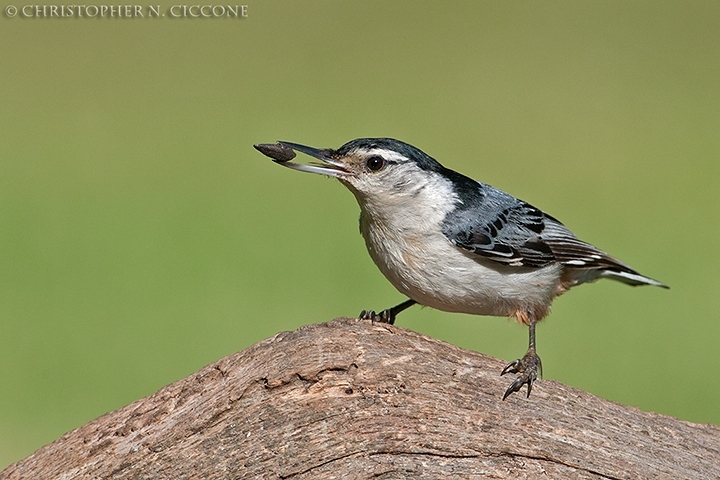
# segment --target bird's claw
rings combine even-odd
[[[501,377],[507,373],[519,373],[519,375],[508,388],[503,396],[503,401],[511,394],[520,390],[523,385],[527,384],[527,397],[529,398],[532,388],[533,382],[538,378],[538,374],[542,374],[542,364],[540,358],[534,350],[528,350],[524,357],[516,360],[508,364],[501,372]]]
[[[378,314],[373,310],[363,310],[359,315],[359,319],[364,320],[371,320],[374,324],[375,322],[380,323],[394,324],[395,316],[392,309],[387,309],[382,311]]]

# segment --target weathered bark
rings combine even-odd
[[[467,351],[401,328],[351,319],[338,319],[330,323],[308,326],[293,332],[285,332],[221,360],[157,392],[75,430],[0,473],[0,480],[98,478],[126,479],[345,478],[459,478],[708,479],[720,479],[720,428],[712,425],[698,425],[612,403],[553,381],[538,381],[529,400],[521,393],[500,401],[509,379],[498,377],[504,362]]]

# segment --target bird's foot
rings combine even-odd
[[[542,364],[540,359],[534,349],[529,349],[525,355],[520,359],[514,361],[507,365],[501,372],[501,377],[507,373],[518,373],[520,374],[508,388],[503,396],[503,401],[511,394],[520,390],[523,385],[527,384],[527,397],[529,398],[532,388],[532,384],[537,379],[538,374],[542,375]]]
[[[374,323],[375,322],[381,323],[394,324],[397,315],[416,303],[413,299],[408,299],[400,304],[388,309],[382,311],[378,314],[372,310],[368,311],[364,310],[359,314],[359,319],[364,320],[370,320]]]
[[[391,309],[387,309],[382,311],[378,314],[373,310],[364,310],[360,313],[358,318],[362,320],[370,320],[374,323],[381,323],[394,324],[395,320],[395,312]]]

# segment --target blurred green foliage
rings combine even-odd
[[[607,281],[579,288],[556,301],[553,313],[538,329],[538,347],[548,377],[613,400],[697,422],[720,423],[720,372],[718,368],[720,212],[720,5],[716,2],[384,2],[361,2],[279,1],[250,3],[246,19],[54,19],[0,18],[0,463],[1,468],[75,428],[281,330],[393,305],[403,299],[372,265],[357,230],[358,209],[351,195],[337,182],[280,168],[252,149],[252,143],[288,140],[320,147],[336,147],[356,137],[391,136],[413,143],[450,167],[515,194],[560,218],[577,234],[673,289],[633,288]],[[399,325],[510,361],[525,352],[527,330],[504,319],[455,315],[416,307],[401,315]]]

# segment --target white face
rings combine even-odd
[[[371,149],[357,149],[350,152],[339,160],[348,172],[348,174],[337,178],[351,189],[364,196],[371,195],[377,196],[410,195],[424,183],[424,175],[417,165],[404,156],[394,151],[377,148]]]
[[[436,171],[422,169],[416,162],[395,151],[376,148],[351,150],[343,157],[338,158],[348,173],[336,176],[355,196],[362,211],[361,231],[368,242],[368,231],[376,227],[383,232],[396,231],[407,241],[425,236],[427,232],[441,232],[439,224],[449,210],[453,209],[457,199],[452,183],[445,177]]]

